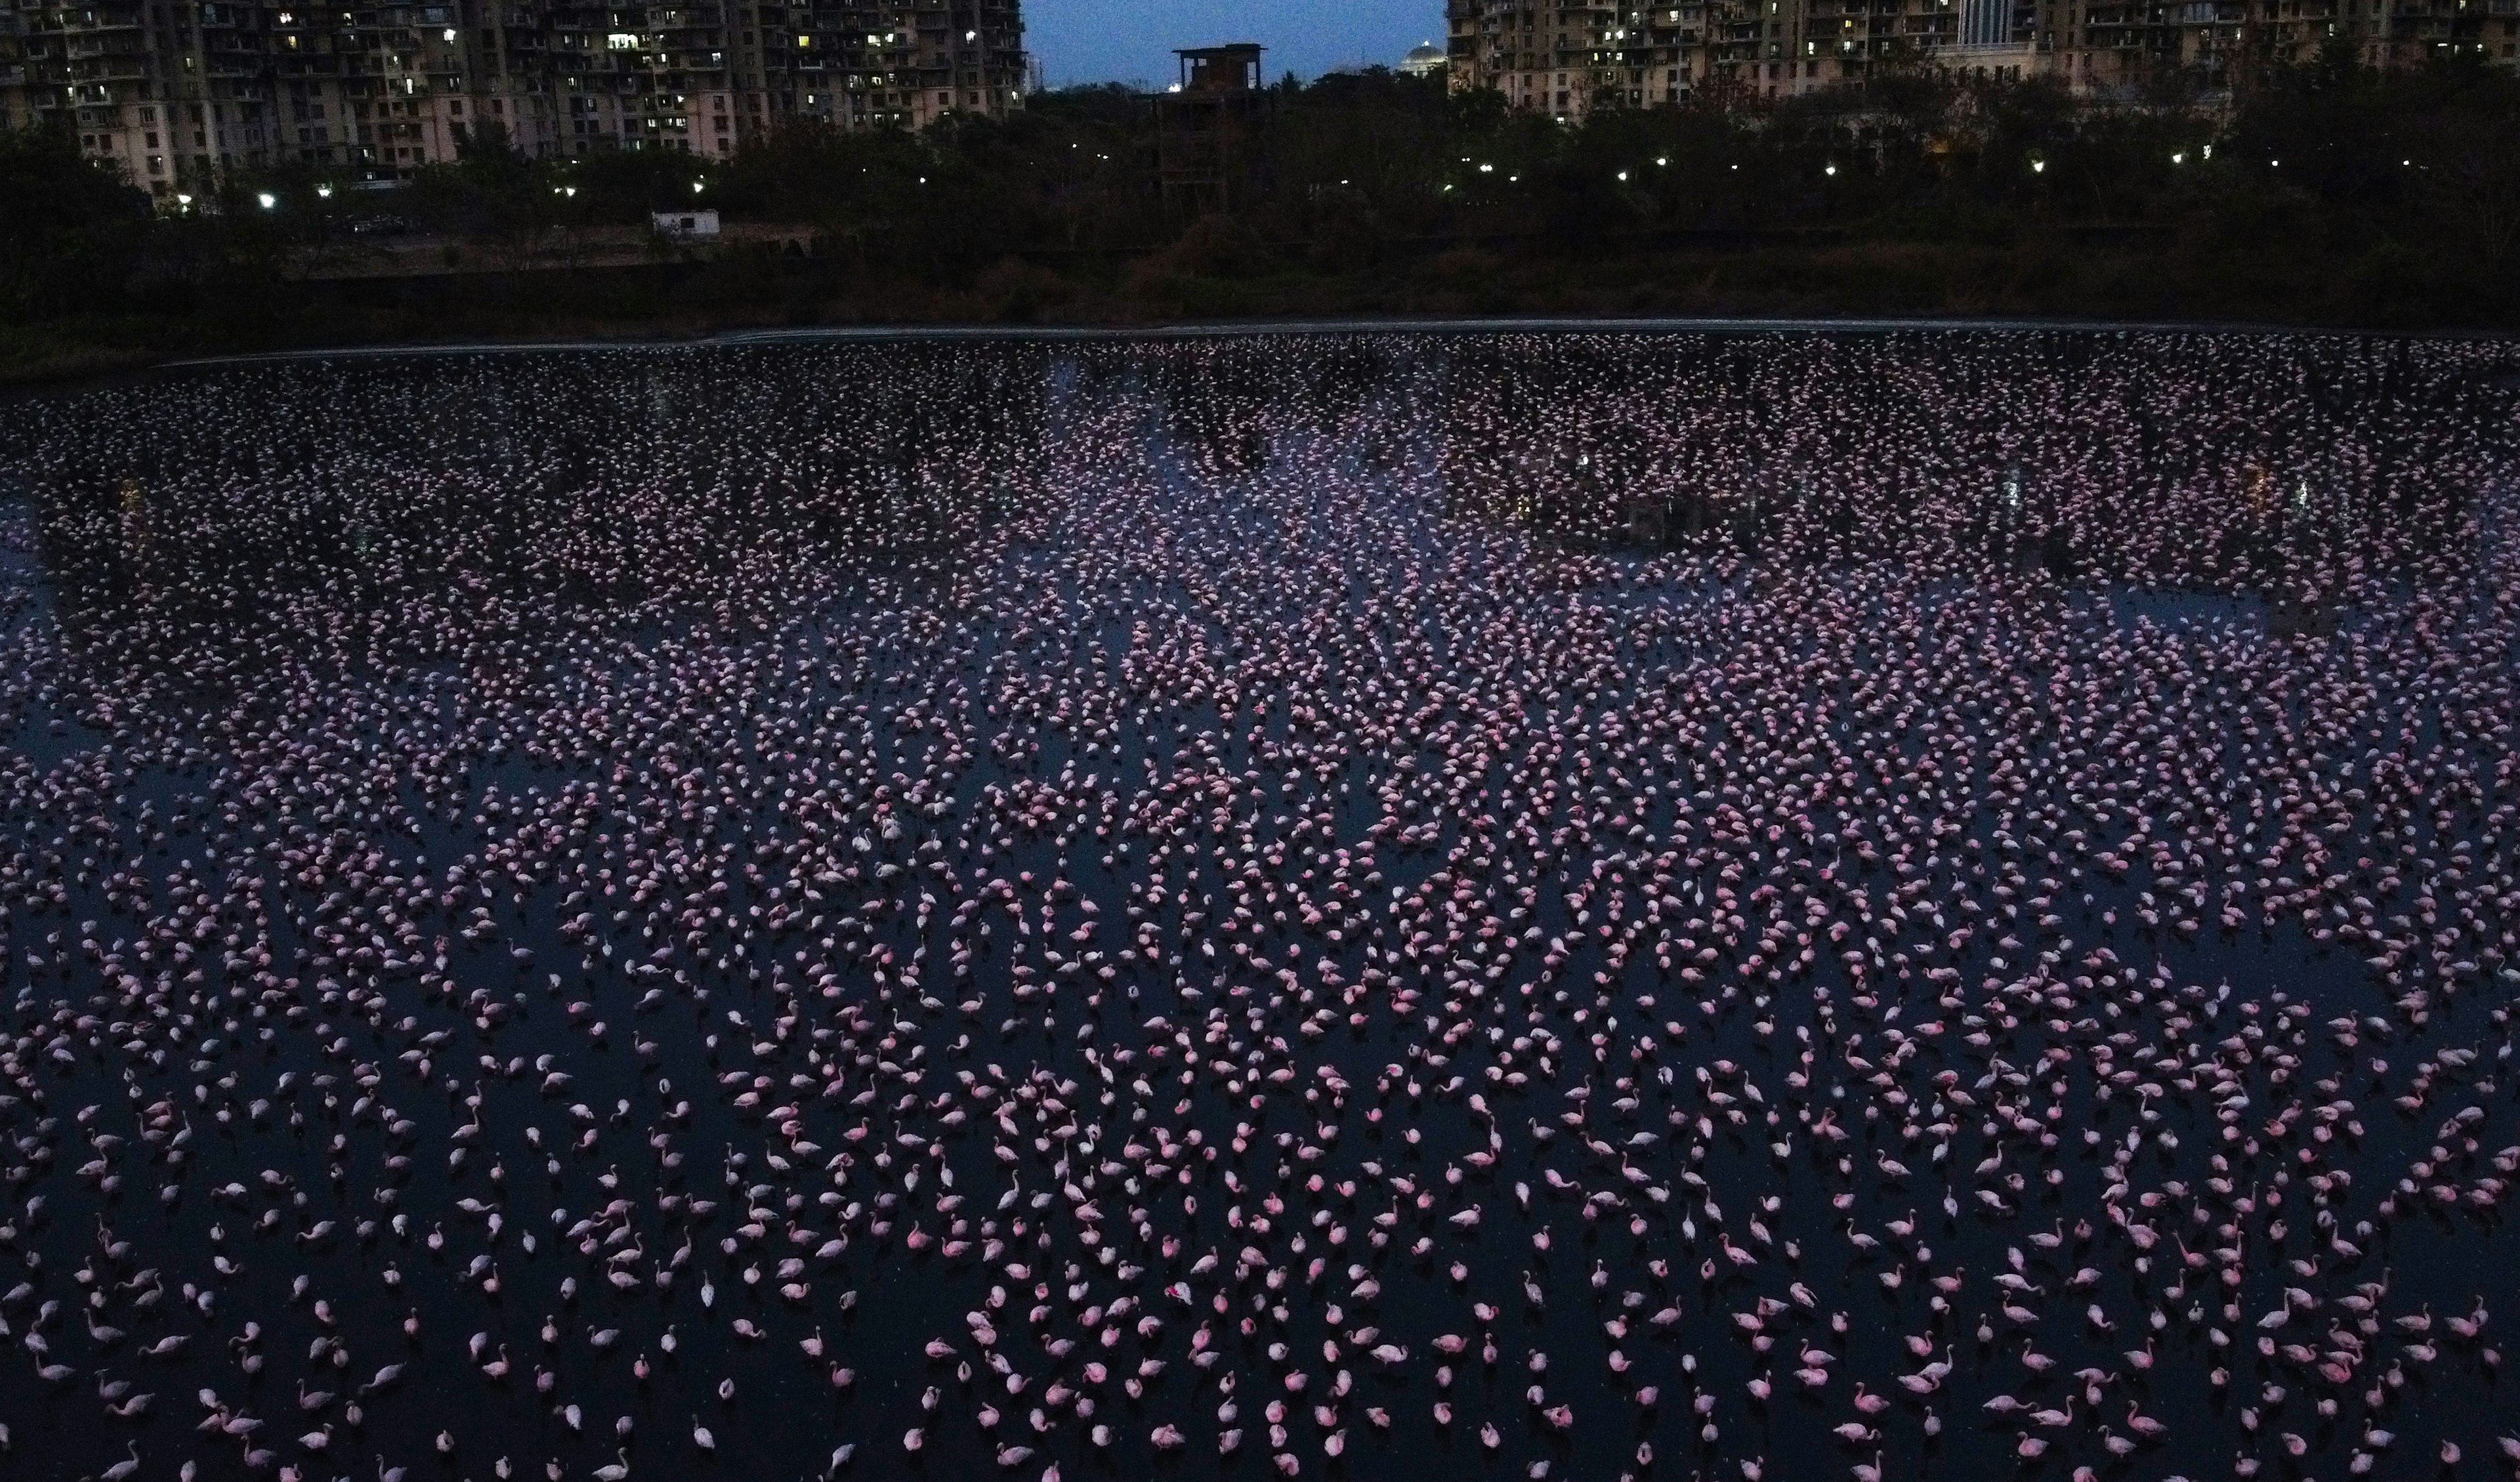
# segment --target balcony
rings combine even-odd
[[[151,65],[147,58],[133,55],[73,64],[69,69],[70,75],[81,81],[133,81],[150,75]]]

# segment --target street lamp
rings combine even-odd
[[[272,193],[258,193],[256,198],[259,204],[264,210],[270,210],[276,208],[277,199]]]

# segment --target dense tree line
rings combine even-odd
[[[2046,80],[1983,82],[1936,71],[1898,72],[1775,105],[1709,95],[1685,108],[1603,112],[1575,126],[1507,111],[1501,98],[1377,70],[1276,85],[1251,180],[1230,214],[1192,221],[1157,190],[1155,112],[1147,98],[1113,86],[1049,92],[1011,119],[953,121],[920,134],[788,127],[719,165],[653,152],[530,161],[492,133],[395,193],[337,189],[311,166],[237,177],[187,219],[153,215],[146,199],[50,135],[0,137],[0,322],[22,324],[83,316],[248,314],[258,296],[233,289],[284,276],[295,255],[392,219],[460,243],[547,242],[573,228],[643,223],[651,208],[703,202],[742,219],[807,228],[815,245],[808,263],[727,265],[675,290],[708,315],[785,317],[1132,316],[1309,307],[1931,309],[1981,308],[2119,314],[2138,310],[2420,325],[2510,325],[2520,313],[2520,77],[2468,61],[2386,73],[2360,67],[2341,50],[2309,65],[2263,67],[2216,97],[2172,74],[2144,96],[2094,106]],[[583,301],[579,318],[658,317],[669,306],[632,293]]]

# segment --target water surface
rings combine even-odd
[[[0,439],[8,1031],[0,1409],[12,1474],[376,1475],[822,1474],[844,1444],[853,1474],[1553,1476],[2132,1475],[2432,1471],[2446,1440],[2484,1475],[2510,1401],[2492,1350],[2520,1259],[2507,1224],[2515,696],[2512,406],[2497,346],[2156,332],[802,344],[214,369],[18,403]]]

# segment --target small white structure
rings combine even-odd
[[[659,235],[676,240],[704,240],[717,238],[720,234],[720,214],[714,209],[652,212],[652,217],[653,228]]]

